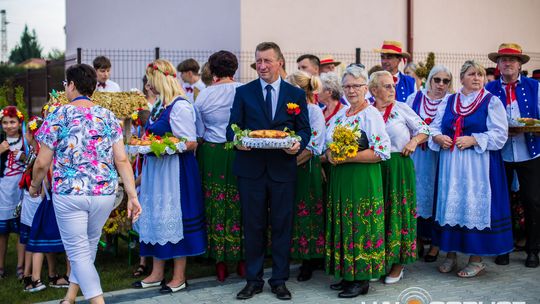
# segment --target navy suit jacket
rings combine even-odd
[[[242,129],[259,130],[263,129],[282,130],[286,127],[295,131],[297,135],[301,137],[301,151],[305,148],[310,138],[311,132],[306,101],[305,92],[282,80],[280,86],[276,111],[273,120],[267,110],[260,81],[258,79],[237,88],[227,129],[227,140],[231,142],[234,138],[234,133],[231,128],[232,123]],[[280,149],[271,150],[259,149],[253,149],[249,151],[243,151],[237,150],[233,166],[233,173],[239,177],[252,178],[258,178],[266,171],[271,179],[278,182],[288,182],[296,180],[296,155],[290,155]],[[292,103],[300,105],[300,113],[296,115],[287,114],[287,103]]]

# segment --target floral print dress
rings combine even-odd
[[[335,166],[331,166],[328,191],[328,204],[326,217],[327,221],[325,232],[326,239],[325,252],[326,271],[337,279],[343,279],[347,281],[364,280],[379,278],[385,274],[385,231],[383,189],[380,163],[343,163]],[[357,127],[366,134],[369,146],[382,160],[390,159],[390,139],[385,130],[383,118],[373,106],[369,106],[353,116],[347,117],[345,108],[334,117],[327,130],[326,141],[327,145],[331,142],[335,127],[339,125],[352,129]]]

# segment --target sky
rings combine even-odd
[[[30,30],[35,29],[38,41],[43,48],[43,55],[46,55],[51,49],[55,48],[64,51],[66,43],[64,28],[66,21],[65,0],[0,0],[0,10],[6,10],[6,15],[8,23],[7,27],[8,49],[8,54],[19,41],[26,23]]]

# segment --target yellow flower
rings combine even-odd
[[[103,228],[103,231],[105,231],[105,233],[110,234],[115,233],[118,229],[118,225],[115,219],[113,218],[109,218]]]
[[[138,120],[138,112],[133,112],[131,115],[131,119],[134,121]]]
[[[358,151],[358,147],[356,146],[347,146],[346,149],[346,156],[350,158],[351,158],[355,157]]]
[[[331,143],[329,146],[329,148],[332,152],[337,153],[339,153],[339,148],[337,144],[335,143]]]
[[[300,107],[299,106],[299,105],[295,103],[287,103],[287,109],[290,110],[294,110]]]
[[[34,120],[33,120],[29,122],[28,125],[28,126],[31,131],[35,131],[37,128],[37,122]]]
[[[50,105],[46,104],[43,106],[43,110],[46,111],[48,110],[49,106]]]
[[[23,114],[19,111],[17,109],[17,116],[19,119],[23,119]]]

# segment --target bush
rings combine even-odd
[[[14,77],[16,74],[24,72],[26,70],[22,67],[15,66],[13,65],[1,64],[0,67],[0,85],[2,85],[6,84],[6,81],[11,81],[15,78]]]

